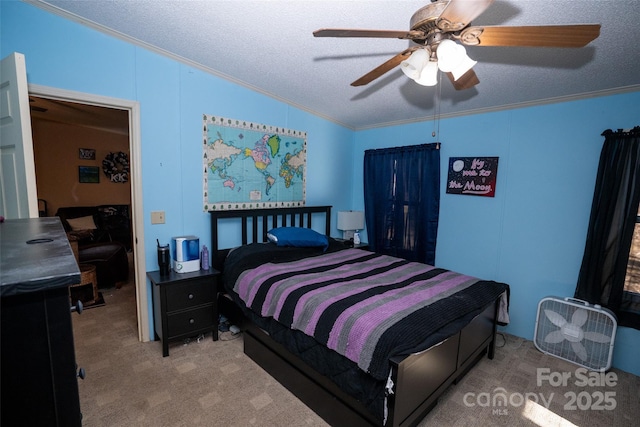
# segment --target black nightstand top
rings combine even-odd
[[[184,273],[177,273],[170,269],[169,275],[161,276],[159,270],[147,272],[147,276],[151,281],[155,285],[166,285],[185,280],[192,279],[211,277],[221,274],[219,273],[221,272],[213,268],[208,269],[210,270],[199,270],[194,272]]]
[[[352,247],[358,249],[368,250],[370,248],[369,247],[368,243],[364,242],[362,242],[358,244],[353,244],[353,242],[352,241],[339,238],[334,238],[335,241],[341,242],[350,247]],[[351,242],[352,246],[349,244]]]

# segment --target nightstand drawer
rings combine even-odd
[[[177,283],[167,286],[166,290],[167,304],[166,311],[171,312],[197,306],[204,304],[209,304],[213,303],[216,290],[216,283],[215,279],[199,279],[185,282],[186,283]]]
[[[167,316],[167,334],[169,338],[197,331],[201,329],[211,328],[214,323],[214,310],[212,305],[196,309],[172,314]]]

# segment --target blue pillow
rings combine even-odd
[[[308,228],[296,227],[280,227],[270,230],[267,234],[267,236],[270,241],[275,243],[279,246],[308,247],[322,247],[324,252],[327,249],[329,244],[327,236],[326,236]]]

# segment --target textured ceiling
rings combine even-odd
[[[640,0],[497,0],[481,15],[473,21],[473,25],[531,25],[597,23],[602,24],[600,37],[581,49],[490,47],[467,47],[467,54],[478,62],[474,69],[481,83],[469,90],[455,91],[447,79],[442,80],[440,101],[438,105],[437,88],[420,86],[410,80],[397,68],[366,86],[352,87],[350,83],[411,45],[410,41],[396,39],[330,38],[313,38],[312,31],[322,28],[347,28],[407,30],[413,13],[429,1],[239,1],[113,0],[107,1],[27,0],[33,4],[102,29],[126,39],[168,54],[218,75],[354,129],[431,119],[438,107],[442,116],[580,96],[629,90],[640,90],[640,24]]]

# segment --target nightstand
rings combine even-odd
[[[161,276],[159,271],[146,272],[153,285],[153,301],[154,323],[156,336],[162,341],[163,357],[169,356],[168,341],[188,338],[203,333],[212,332],[213,340],[218,340],[218,325],[217,282],[220,271],[212,269],[186,273],[175,273],[172,269],[168,276]]]
[[[337,238],[333,238],[337,241],[344,243],[346,246],[358,249],[367,250],[369,250],[369,246],[367,242],[362,242],[358,244],[353,244],[353,241]]]

